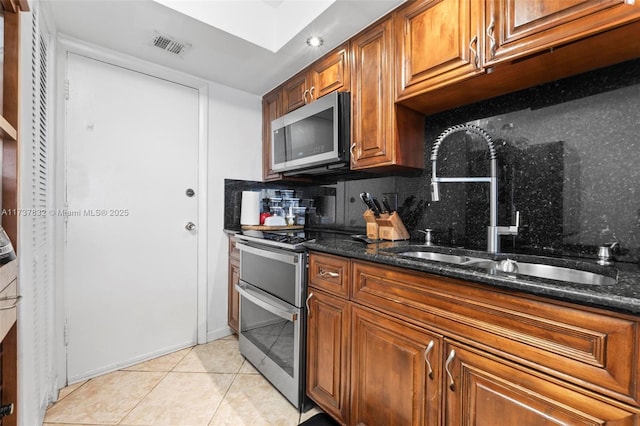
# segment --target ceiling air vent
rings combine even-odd
[[[181,56],[191,47],[191,44],[187,43],[177,40],[171,36],[160,34],[156,32],[154,37],[152,41],[152,45],[168,52],[176,55]]]

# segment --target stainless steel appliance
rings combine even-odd
[[[239,344],[242,355],[265,377],[296,407],[301,411],[306,410],[305,379],[306,318],[305,298],[306,294],[307,256],[301,245],[301,237],[294,235],[247,232],[248,235],[238,235],[239,242],[236,244],[240,251],[240,280],[236,287],[240,297]]]
[[[349,167],[350,123],[350,96],[348,92],[334,92],[272,121],[271,147],[272,151],[272,170],[290,175],[297,174],[320,174],[344,170]]]

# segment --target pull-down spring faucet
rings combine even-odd
[[[489,225],[487,229],[487,251],[491,253],[496,253],[500,251],[500,235],[517,235],[519,227],[519,212],[516,212],[516,222],[514,226],[497,226],[497,219],[498,202],[497,173],[497,159],[495,147],[492,138],[485,130],[478,126],[470,124],[463,124],[450,127],[441,133],[436,139],[433,146],[430,159],[432,163],[431,194],[432,201],[440,201],[439,188],[439,183],[449,183],[453,182],[462,183],[482,182],[490,184],[490,216]],[[490,176],[486,177],[437,177],[436,168],[439,148],[444,140],[451,135],[460,132],[465,132],[472,133],[479,136],[487,143],[490,153]]]

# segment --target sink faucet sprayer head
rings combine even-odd
[[[432,181],[431,184],[431,201],[435,202],[440,201],[439,190],[439,186],[437,181]]]

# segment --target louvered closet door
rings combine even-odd
[[[198,131],[198,93],[196,89],[69,53],[67,65],[69,88],[66,124],[66,183],[68,210],[66,253],[67,358],[69,383],[194,344],[197,337],[197,231],[184,229],[188,221],[197,225]],[[186,196],[187,188],[194,189],[196,196]]]

